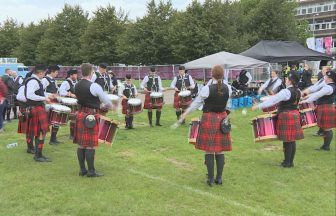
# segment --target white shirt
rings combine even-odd
[[[266,89],[269,83],[274,81],[275,80],[276,80],[271,87],[271,91],[274,93],[276,93],[277,92],[279,87],[281,86],[282,82],[283,81],[279,78],[277,77],[275,78],[271,78],[266,81],[260,88],[260,91],[262,91]]]
[[[187,113],[192,112],[196,110],[198,108],[204,104],[204,100],[208,98],[210,93],[209,85],[207,85],[202,87],[199,94],[195,99],[190,106],[186,111]],[[226,84],[228,86],[229,92],[229,98],[231,97],[232,91],[231,86]],[[213,80],[212,84],[217,84],[217,81]]]
[[[66,78],[68,79],[62,82],[60,88],[59,87],[59,92],[60,96],[67,96],[70,89],[70,85],[68,81],[66,81],[69,80],[74,86],[77,84],[77,80],[75,81],[74,81],[69,78]]]
[[[147,83],[149,80],[149,76],[147,76],[149,75],[145,76],[140,85],[140,88],[143,89],[147,87]],[[161,78],[160,77],[160,76],[155,75],[158,79],[158,86],[159,84],[158,88],[159,92],[163,91],[162,82]],[[153,85],[155,85],[155,79],[153,79]],[[148,91],[151,91],[151,89],[148,89]]]
[[[16,78],[13,77],[14,82],[16,82],[17,79],[19,79],[19,82],[17,82],[21,85],[23,82],[23,80],[21,76],[17,76]]]
[[[16,99],[21,102],[27,102],[27,100],[24,94],[25,88],[25,87],[23,84],[18,90],[18,95],[17,93]]]
[[[55,80],[56,87],[58,90],[58,87],[56,83],[56,80],[48,74],[49,75],[45,75],[47,76],[43,78],[41,82],[42,82],[43,87],[44,91],[50,84],[50,83],[46,77],[50,78],[51,80]]]
[[[247,71],[245,75],[248,77],[248,80],[246,84],[248,85],[252,80],[252,77],[250,73],[248,72]],[[239,82],[239,75],[237,79]]]
[[[212,84],[214,82],[213,79],[211,79],[207,82],[206,86],[207,84],[208,86]],[[227,80],[223,79],[223,83],[227,85],[228,85],[228,84]],[[217,82],[216,81],[216,83],[217,83]]]
[[[103,77],[105,85],[104,83],[105,86],[106,84],[109,88],[110,91],[114,86],[113,86],[111,77],[106,73],[102,74],[100,72],[96,72],[99,73],[101,77]],[[91,80],[93,81],[91,82],[95,82],[98,77],[97,76],[95,72],[92,76]],[[109,84],[108,82],[107,84],[107,78],[111,79],[110,80]]]
[[[283,89],[278,93],[274,95],[270,96],[269,97],[266,101],[263,102],[258,105],[259,109],[261,109],[273,106],[273,105],[277,104],[282,101],[288,101],[291,97],[291,93],[288,88],[293,86],[289,86],[285,89]]]
[[[46,99],[46,95],[42,96],[37,95],[36,96],[35,91],[39,90],[40,86],[38,82],[36,80],[32,79],[26,84],[27,86],[27,95],[26,99],[29,100],[27,99],[34,101],[45,101]],[[41,80],[34,74],[32,74],[32,77],[37,78],[35,79]]]
[[[93,84],[90,87],[90,93],[94,96],[98,97],[101,103],[102,103],[106,106],[108,107],[112,107],[112,103],[108,97],[106,92],[104,92],[102,88],[99,84],[95,83],[91,83]]]
[[[315,92],[319,90],[326,85],[326,83],[323,78],[321,79],[313,85],[309,87],[308,88],[309,91],[311,92]]]
[[[313,93],[309,95],[308,98],[302,101],[304,103],[309,103],[315,101],[324,96],[333,94],[333,88],[329,85],[324,82],[321,82],[325,84],[323,85],[318,85],[322,87],[320,89],[314,88],[312,89],[316,91],[310,91]]]
[[[195,88],[195,84],[191,76],[189,74],[189,77],[190,87],[188,87],[192,89]],[[177,81],[177,77],[175,76],[170,86],[171,88],[175,88],[176,86]],[[186,74],[182,76],[183,81],[185,77],[186,75]],[[180,75],[177,76],[181,77]]]
[[[120,96],[124,96],[124,94],[123,93],[126,87],[124,86],[127,84],[124,83],[120,86],[118,94]],[[133,84],[131,84],[133,88],[133,85],[134,87],[134,92],[136,96],[138,93],[136,88]]]

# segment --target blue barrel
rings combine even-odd
[[[231,103],[231,109],[235,109],[239,108],[239,99],[237,98],[232,98]]]
[[[249,96],[247,96],[244,98],[245,106],[246,107],[252,107],[253,103],[253,98]]]
[[[240,97],[239,100],[239,108],[244,108],[245,106],[245,101],[244,97]]]

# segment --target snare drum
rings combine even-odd
[[[71,109],[68,107],[63,105],[57,104],[50,104],[48,107],[50,108],[49,115],[49,123],[53,125],[66,125],[68,120]],[[47,105],[46,108],[47,110]]]
[[[268,113],[273,113],[277,111],[278,105],[277,103],[276,105],[274,105],[270,107],[267,108],[263,108],[262,111]],[[260,98],[261,102],[263,102],[267,100],[269,100],[267,99],[271,96],[265,96]]]
[[[118,106],[119,101],[119,97],[116,95],[112,94],[108,94],[107,96],[114,106]]]
[[[117,133],[118,127],[118,123],[104,116],[100,116],[99,130],[98,137],[98,142],[108,144],[110,145],[114,143],[113,142]]]
[[[61,98],[61,104],[71,108],[71,112],[69,116],[69,120],[70,120],[74,121],[76,117],[76,113],[78,110],[78,108],[77,99],[73,98]]]
[[[161,92],[152,92],[150,95],[152,107],[154,108],[158,107],[162,107],[164,103],[163,97],[163,93]]]
[[[304,129],[316,126],[317,124],[317,119],[316,115],[315,110],[314,110],[310,108],[308,109],[300,110],[300,115],[301,125],[303,129]]]
[[[133,114],[137,114],[142,112],[142,103],[140,99],[136,98],[132,98],[127,101],[127,110],[129,115]]]
[[[303,103],[299,104],[299,110],[311,109],[315,109],[316,107],[314,103],[312,102],[310,103]]]
[[[254,131],[255,142],[269,141],[278,139],[277,134],[277,127],[276,129],[277,123],[277,115],[273,114],[264,114],[266,115],[262,115],[258,116],[252,120],[253,131]]]
[[[187,90],[183,90],[185,91],[182,91],[178,93],[179,99],[179,103],[182,109],[183,108],[187,108],[192,102],[192,100],[191,91]]]
[[[198,134],[200,124],[200,120],[198,118],[194,118],[194,120],[193,118],[190,124],[189,132],[189,136],[188,140],[190,144],[196,144],[196,142]]]

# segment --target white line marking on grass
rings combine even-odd
[[[243,208],[248,210],[259,215],[259,214],[276,216],[278,214],[275,214],[264,209],[259,207],[252,207],[233,200],[228,199],[227,197],[223,197],[213,194],[209,192],[196,189],[186,185],[181,185],[171,181],[165,179],[158,176],[153,176],[143,172],[132,169],[127,170],[134,174],[135,174],[154,180],[160,181],[176,187],[179,188],[201,195],[213,198],[227,203],[228,204]]]

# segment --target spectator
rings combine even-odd
[[[7,88],[3,81],[2,80],[1,78],[0,81],[0,133],[3,132],[3,117],[2,113],[4,109],[5,105],[5,98],[7,94]]]

